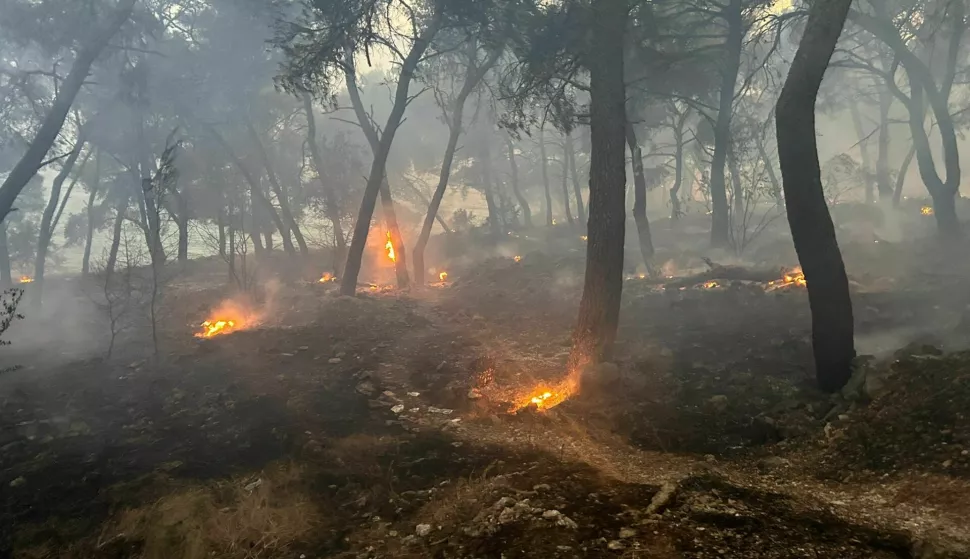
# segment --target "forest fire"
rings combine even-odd
[[[716,281],[708,281],[703,284],[704,289],[713,289],[719,287],[719,283]]]
[[[35,282],[33,278],[29,276],[24,275],[19,278],[19,283],[23,284]]]
[[[934,209],[930,206],[923,206],[920,210],[920,214],[924,216],[933,216],[934,214]]]
[[[791,287],[806,287],[807,283],[801,267],[798,266],[783,274],[781,279],[768,282],[768,290],[771,291]]]
[[[444,282],[446,281],[448,277],[448,273],[443,271],[443,272],[438,273],[439,281]]]
[[[513,260],[518,263],[519,262],[522,260],[522,257],[518,255],[517,255],[513,257]]]
[[[332,274],[326,271],[317,282],[322,283],[329,283],[336,282],[337,278]]]
[[[392,262],[396,262],[396,257],[391,232],[388,231],[386,234],[386,238],[385,249],[386,250],[388,259]]]
[[[234,331],[236,325],[236,321],[226,319],[228,320],[206,320],[201,325],[202,331],[195,334],[196,337],[201,338],[210,338],[217,335],[224,334]]]

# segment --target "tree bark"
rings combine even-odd
[[[531,229],[533,225],[531,209],[527,200],[523,195],[520,188],[518,170],[518,166],[515,157],[515,152],[513,144],[510,138],[507,138],[507,145],[508,157],[510,165],[511,182],[514,195],[523,213],[524,222],[526,227]]]
[[[106,278],[113,274],[115,270],[120,243],[124,218],[126,212],[129,204],[129,196],[124,196],[119,199],[116,209],[115,219],[113,224],[111,242],[108,257],[105,268]]]
[[[571,208],[570,199],[569,185],[568,181],[569,177],[569,155],[565,145],[565,138],[563,138],[564,145],[563,149],[562,170],[562,189],[564,209],[568,223],[571,228],[574,224]]]
[[[625,129],[627,124],[623,58],[626,21],[628,14],[626,2],[615,0],[593,0],[591,7],[592,19],[592,48],[586,65],[590,73],[590,107],[591,147],[589,221],[585,280],[569,362],[571,371],[578,372],[587,364],[611,359],[613,346],[617,331],[622,290],[625,226]]]
[[[576,154],[575,145],[571,133],[566,135],[566,146],[575,199],[577,210],[577,218],[583,227],[587,222],[587,217],[582,194],[581,184],[576,169]]]
[[[678,220],[682,215],[681,205],[679,195],[683,180],[684,156],[684,149],[685,145],[684,134],[684,127],[690,111],[686,110],[678,116],[674,128],[675,152],[675,176],[673,185],[669,194],[669,198],[671,205],[671,220]]]
[[[69,177],[86,142],[87,131],[86,127],[82,127],[72,150],[64,161],[58,174],[52,182],[50,196],[42,216],[37,244],[34,273],[34,284],[31,290],[31,305],[35,311],[41,307],[43,294],[46,260],[53,232],[52,225],[55,212],[60,200],[61,192],[65,180]]]
[[[633,125],[628,122],[625,128],[626,140],[631,153],[632,167],[634,179],[634,195],[633,216],[637,229],[641,255],[646,269],[652,274],[652,259],[655,253],[649,222],[646,212],[646,179],[644,174],[642,152],[637,139]]]
[[[251,120],[247,118],[246,123],[248,131],[265,170],[272,189],[276,195],[285,229],[280,231],[284,238],[284,245],[291,234],[296,240],[303,258],[308,256],[308,246],[291,210],[289,201],[285,191],[279,181],[267,152]]]
[[[90,272],[90,259],[93,240],[95,203],[96,197],[100,188],[101,168],[101,152],[99,148],[95,157],[95,174],[93,182],[90,186],[90,190],[86,206],[87,226],[84,250],[82,260],[82,275],[87,276]]]
[[[416,37],[408,54],[402,62],[396,87],[392,109],[378,142],[377,134],[363,110],[356,84],[356,76],[351,64],[346,74],[348,89],[359,121],[372,147],[374,157],[359,211],[340,289],[342,295],[351,296],[355,294],[364,252],[378,193],[385,199],[382,190],[387,192],[386,201],[390,202],[389,189],[386,185],[386,164],[391,147],[409,98],[408,90],[418,64],[434,37],[442,26],[443,16],[441,7],[436,5],[431,20],[420,36]],[[395,245],[397,278],[399,287],[406,288],[409,284],[406,268],[403,264],[404,256],[403,244],[400,234],[392,232],[392,241]],[[396,227],[396,218],[392,207],[385,206],[385,219],[392,218]],[[353,52],[348,57],[352,63]]]
[[[160,194],[154,190],[153,175],[157,169],[153,155],[144,130],[145,116],[142,112],[136,116],[136,130],[138,141],[138,156],[140,171],[140,199],[143,203],[144,208],[146,241],[153,266],[159,266],[165,263],[166,257],[161,237],[161,209],[159,205],[163,198]]]
[[[846,18],[852,0],[816,0],[811,6],[807,24],[776,107],[778,147],[788,216],[795,248],[805,275],[812,318],[812,337],[817,381],[823,390],[833,392],[845,385],[852,373],[852,362],[855,356],[853,313],[846,272],[822,188],[816,140],[815,105],[818,90]]]
[[[7,221],[0,221],[0,289],[10,288],[13,284],[11,265],[9,253],[7,234]]]
[[[502,219],[501,213],[495,199],[495,184],[492,177],[491,158],[491,154],[489,142],[491,138],[490,130],[486,130],[483,136],[481,146],[481,162],[482,182],[483,192],[485,197],[489,215],[489,231],[493,238],[498,239],[502,233],[504,226]]]
[[[892,204],[894,208],[898,208],[901,200],[902,192],[905,182],[905,178],[909,167],[914,157],[916,150],[915,143],[910,148],[905,157],[897,174],[892,200]]]
[[[79,52],[69,74],[61,83],[49,112],[26,152],[11,171],[0,188],[0,221],[3,221],[11,210],[16,199],[30,180],[39,170],[47,153],[59,134],[68,113],[93,64],[110,40],[129,18],[136,0],[122,0],[117,9],[111,14],[108,24],[102,29],[95,31],[93,36]]]
[[[539,142],[541,162],[541,172],[544,189],[545,208],[546,227],[553,226],[552,207],[552,202],[548,172],[548,163],[544,133],[544,128],[540,128],[539,133]]]
[[[715,247],[725,247],[729,245],[730,235],[729,213],[726,192],[726,180],[725,166],[731,139],[731,125],[736,84],[740,63],[744,30],[743,25],[741,0],[730,0],[728,5],[723,9],[723,17],[727,24],[727,38],[725,46],[725,55],[719,99],[719,105],[714,134],[714,149],[711,166],[710,187],[712,210],[711,244]]]
[[[858,108],[858,104],[853,102],[849,104],[850,113],[857,136],[859,139],[859,148],[863,174],[864,172],[864,194],[866,203],[871,205],[875,200],[875,192],[872,174],[871,158],[867,144],[867,137],[864,130],[861,115]]]
[[[304,92],[302,97],[308,125],[307,138],[312,160],[318,177],[324,198],[325,212],[332,225],[334,232],[335,251],[334,262],[334,274],[338,277],[342,275],[342,266],[346,257],[346,244],[340,219],[340,210],[335,189],[328,185],[323,175],[324,167],[317,142],[317,132],[311,97],[309,93]]]

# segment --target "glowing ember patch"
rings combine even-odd
[[[447,280],[448,276],[448,273],[446,272],[440,272],[439,275],[439,280],[443,282]]]
[[[923,206],[920,211],[921,215],[926,216],[930,216],[934,215],[934,209],[930,206]]]
[[[715,288],[719,286],[718,282],[714,281],[708,281],[703,284],[704,289],[711,289]]]
[[[327,283],[336,282],[337,278],[332,274],[328,272],[323,274],[321,278],[319,279],[319,283]]]
[[[34,282],[34,278],[24,275],[19,278],[19,283],[23,284],[30,283]]]
[[[236,327],[236,322],[232,320],[206,320],[201,325],[202,331],[195,334],[196,337],[203,338],[209,338],[214,336],[231,332]]]
[[[587,235],[583,235],[579,238],[584,241],[588,241],[588,237]]]
[[[385,247],[387,254],[388,259],[392,261],[392,262],[396,262],[396,257],[394,249],[394,245],[392,239],[391,233],[388,231],[386,234],[386,240]]]
[[[517,255],[513,257],[513,260],[516,262],[520,262],[522,259],[522,257]]]
[[[807,283],[801,267],[799,266],[785,273],[781,279],[768,282],[767,290],[770,291],[792,287],[806,287]]]
[[[639,273],[637,277],[642,280],[642,279],[646,279],[646,274],[641,273],[640,275]]]

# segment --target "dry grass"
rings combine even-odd
[[[303,492],[302,469],[291,465],[280,465],[266,469],[255,476],[234,479],[208,486],[189,488],[167,496],[147,506],[125,510],[105,526],[97,544],[97,551],[125,544],[134,544],[141,550],[135,557],[142,559],[193,559],[212,558],[251,559],[283,556],[295,545],[310,538],[323,522],[320,513]]]

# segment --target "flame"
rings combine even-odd
[[[588,237],[587,235],[583,235],[579,238],[584,241],[588,241]]]
[[[388,231],[386,234],[386,240],[385,247],[389,260],[396,263],[396,257],[391,232]]]
[[[446,281],[448,277],[448,273],[443,271],[439,273],[439,279],[441,282],[445,282]]]
[[[516,409],[524,409],[533,406],[541,411],[548,410],[564,402],[577,392],[579,383],[577,375],[571,374],[561,381],[552,385],[546,384],[540,384],[527,391],[521,396],[514,399]]]
[[[336,282],[337,278],[332,274],[326,271],[318,281],[320,283],[325,283]]]
[[[789,271],[784,273],[781,279],[768,282],[768,290],[770,291],[794,286],[795,287],[806,287],[807,283],[801,267],[797,266]]]
[[[513,260],[516,262],[520,262],[522,259],[522,257],[518,255],[517,255],[513,257]]]
[[[929,206],[923,206],[920,210],[920,214],[924,216],[930,216],[934,215],[934,211],[933,207]]]
[[[30,283],[34,282],[34,280],[31,276],[24,275],[19,278],[19,283],[23,284]]]
[[[201,325],[202,331],[195,334],[196,337],[201,338],[209,338],[221,334],[225,334],[230,332],[236,327],[236,322],[232,320],[206,320]]]
[[[712,289],[718,287],[719,285],[717,281],[708,281],[703,284],[704,289]]]

